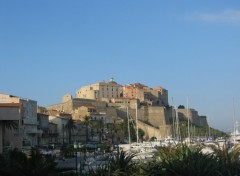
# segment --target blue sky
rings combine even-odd
[[[70,93],[75,97],[75,92],[79,87],[114,77],[118,83],[124,85],[130,83],[140,82],[150,87],[155,87],[160,85],[168,90],[170,104],[177,105],[181,104],[185,105],[188,96],[190,107],[198,110],[200,115],[206,115],[211,126],[224,130],[233,129],[233,96],[236,109],[236,119],[240,120],[240,98],[239,94],[240,86],[239,76],[240,72],[240,1],[214,0],[208,1],[201,0],[197,1],[175,0],[164,1],[158,0],[101,0],[50,0],[33,1],[2,0],[0,4],[0,57],[1,61],[0,74],[0,92],[37,100],[38,104],[42,106],[59,103],[63,94]]]

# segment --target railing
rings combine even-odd
[[[49,135],[48,133],[49,137],[57,137],[58,135],[58,133],[49,133]]]
[[[26,129],[26,131],[24,132],[31,134],[41,134],[42,132],[42,130],[34,129]]]
[[[26,118],[24,119],[23,120],[24,124],[38,125],[39,125],[39,123],[36,119]]]

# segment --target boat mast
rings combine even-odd
[[[138,126],[138,104],[136,102],[136,129],[137,143],[139,142]]]
[[[209,140],[211,136],[211,130],[210,125],[208,125],[209,127]]]
[[[193,132],[193,138],[197,137],[196,136],[195,125],[192,127],[194,127]]]
[[[188,101],[188,97],[187,99],[187,111],[188,125],[188,139],[190,143],[190,123],[189,112]]]
[[[175,110],[176,122],[176,137],[179,142],[179,132],[180,134],[179,129],[179,122],[177,109],[175,106]]]
[[[176,130],[175,132],[175,127],[176,123],[175,125],[175,119],[173,114],[175,113],[173,113],[174,109],[172,105],[172,114],[171,112],[172,116],[171,114],[172,118],[172,124],[173,122],[172,127],[173,127],[172,130],[173,135],[172,136],[174,139],[175,141],[176,135],[175,137]],[[172,103],[174,106],[173,96],[172,98]]]
[[[130,127],[129,116],[128,105],[127,107],[127,116],[128,130],[128,141],[130,145],[131,143],[130,131]]]
[[[232,127],[234,127],[233,132],[233,137],[234,135],[233,141],[235,145],[236,139],[236,123],[235,110],[235,105],[234,96],[233,98],[233,122],[234,126]]]

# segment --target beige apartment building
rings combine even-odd
[[[49,143],[57,143],[58,142],[58,138],[59,134],[57,130],[58,125],[54,123],[49,122],[48,127],[48,139]]]
[[[168,94],[167,90],[159,86],[159,87],[153,89],[140,83],[133,83],[135,84],[130,84],[123,87],[123,97],[131,99],[138,99],[141,101],[139,102],[144,102],[148,104],[149,105],[168,105]]]
[[[0,121],[2,125],[5,121],[7,121],[12,120],[17,121],[18,126],[18,130],[9,130],[7,132],[3,125],[1,130],[6,131],[5,135],[4,133],[4,139],[6,139],[3,144],[5,146],[18,147],[16,148],[26,147],[30,147],[36,145],[37,145],[38,135],[39,134],[43,132],[36,127],[38,127],[37,114],[37,102],[33,100],[28,99],[15,96],[6,94],[0,94],[0,108],[1,106],[0,115]]]
[[[127,106],[129,108],[135,109],[137,104],[139,107],[139,100],[137,99],[133,99],[121,97],[122,98],[115,98],[111,99],[111,103],[108,105],[117,107],[121,108],[125,108],[126,110]]]
[[[161,103],[164,105],[168,105],[169,104],[168,99],[168,90],[160,86],[156,86],[158,87],[153,88],[153,90],[158,92],[158,96],[161,100]]]
[[[22,127],[20,121],[21,123],[21,118],[19,108],[20,110],[20,104],[18,103],[0,103],[0,153],[2,153],[4,148],[5,150],[11,146],[13,147],[20,148],[22,147],[22,142],[23,138],[21,134],[20,136],[20,130]],[[14,123],[18,124],[18,129],[7,129],[5,126],[8,124]]]
[[[61,144],[68,143],[68,133],[67,135],[68,130],[66,128],[66,123],[67,125],[69,118],[70,120],[70,116],[53,115],[49,115],[49,123],[56,124],[57,128],[57,135],[58,133],[57,139],[57,143],[63,143]]]
[[[81,87],[76,93],[76,98],[89,99],[95,100],[98,101],[103,101],[110,102],[108,101],[112,98],[117,98],[121,97],[122,93],[122,86],[120,85],[111,78],[109,81],[110,82],[101,81],[95,84],[87,85],[89,86]]]

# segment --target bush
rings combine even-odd
[[[109,162],[105,165],[99,166],[95,169],[94,169],[90,167],[90,172],[87,174],[85,175],[90,176],[112,176],[133,176],[136,171],[136,164],[132,162],[132,158],[135,156],[132,154],[126,154],[125,152],[121,151],[122,152],[118,152],[116,155],[112,155],[109,159]]]
[[[158,150],[158,155],[156,156],[160,157],[160,160],[156,159],[153,161],[142,167],[145,173],[143,174],[148,175],[152,175],[177,176],[175,175],[182,176],[188,176],[192,175],[197,176],[203,176],[207,175],[209,176],[213,176],[222,175],[219,171],[219,165],[217,161],[214,157],[213,155],[206,155],[201,152],[201,147],[189,147],[186,145],[178,145],[176,148],[172,147],[160,147]]]

